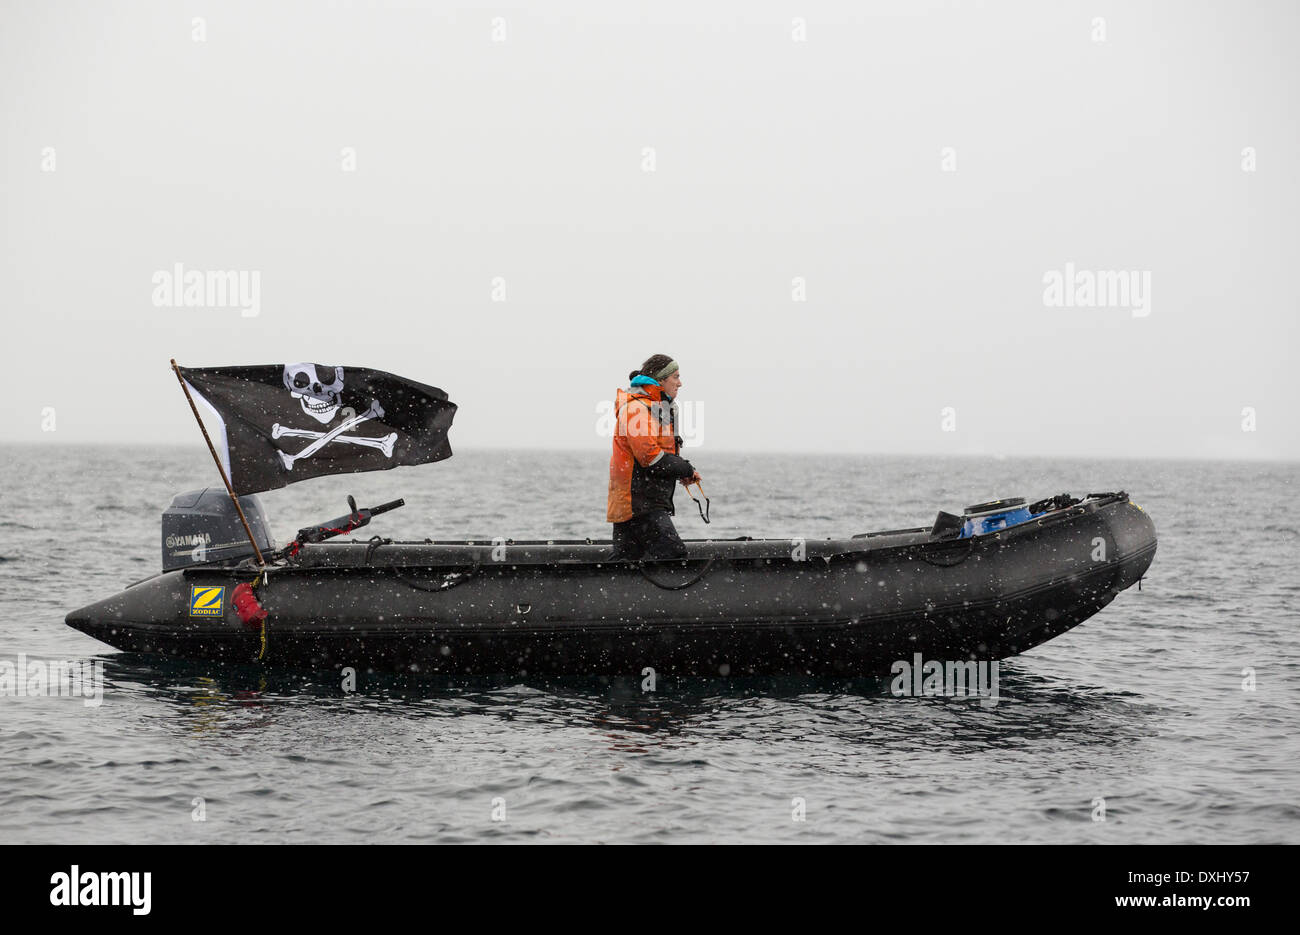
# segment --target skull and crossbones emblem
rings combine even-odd
[[[283,380],[292,397],[299,400],[303,412],[324,426],[333,420],[342,406],[342,394],[344,386],[344,372],[342,367],[307,363],[285,365]],[[270,431],[273,439],[284,437],[310,439],[310,443],[295,454],[278,451],[284,467],[291,471],[296,461],[312,457],[323,448],[335,442],[372,448],[382,451],[386,458],[391,458],[394,444],[398,436],[395,432],[383,437],[371,437],[343,434],[362,422],[383,417],[384,410],[377,400],[371,400],[369,408],[364,413],[351,415],[340,424],[325,432],[292,428],[275,423]]]

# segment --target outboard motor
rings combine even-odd
[[[234,505],[225,489],[211,487],[175,495],[170,506],[162,515],[162,563],[164,572],[206,561],[252,557],[254,553]],[[256,496],[248,495],[239,500],[253,535],[264,554],[274,550],[265,513]]]

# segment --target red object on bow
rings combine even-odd
[[[268,616],[268,612],[259,604],[251,584],[246,582],[236,585],[233,594],[233,600],[237,613],[244,624],[255,630],[260,630],[263,622]]]

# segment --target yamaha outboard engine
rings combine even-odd
[[[163,570],[167,571],[206,561],[252,557],[254,553],[234,505],[224,488],[205,488],[176,495],[170,506],[162,515],[162,546]],[[249,495],[241,498],[240,502],[252,533],[263,553],[274,551],[265,514],[256,496]]]

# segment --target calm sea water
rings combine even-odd
[[[68,698],[0,698],[0,841],[53,843],[176,842],[1300,842],[1300,589],[1296,464],[708,455],[697,460],[713,505],[710,536],[832,536],[931,523],[935,512],[997,497],[1127,489],[1155,520],[1161,546],[1146,580],[1082,626],[1001,666],[1001,702],[993,708],[965,699],[896,699],[883,681],[660,681],[658,693],[643,695],[636,680],[458,682],[362,678],[354,695],[318,675],[174,663],[121,654],[63,625],[63,614],[151,573],[160,565],[159,515],[175,492],[215,482],[207,452],[196,448],[0,446],[0,655],[104,661],[106,684],[101,707]],[[408,505],[364,531],[399,538],[606,538],[604,455],[479,450],[430,466],[313,481],[261,496],[277,537],[343,512],[349,491],[365,506],[404,495]],[[686,539],[706,536],[693,504],[679,492],[677,526]],[[1252,670],[1256,690],[1243,690],[1244,670]]]

